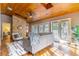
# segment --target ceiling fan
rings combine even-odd
[[[48,9],[52,7],[53,7],[52,3],[40,3],[47,9]]]
[[[25,15],[27,15],[27,18],[32,18],[33,17],[33,13],[31,12],[29,12]]]

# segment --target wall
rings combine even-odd
[[[1,13],[0,15],[0,50],[1,48]],[[0,51],[0,56],[1,54],[1,49]]]
[[[2,22],[11,23],[11,17],[7,15],[1,14],[1,16]]]
[[[0,42],[1,40],[1,13],[0,15]]]
[[[0,25],[2,28],[2,24],[5,23],[9,23],[11,26],[11,17],[3,14],[0,14],[0,21],[1,21]],[[3,30],[4,29],[0,28],[0,32],[1,31],[0,33],[3,37]],[[0,38],[3,39],[3,38],[4,37]],[[1,34],[1,32],[2,32],[2,33]]]
[[[13,18],[13,26],[12,24],[13,28],[12,27],[13,31],[14,32],[18,32],[19,33],[24,37],[26,37],[26,27],[28,24],[25,19],[22,18],[14,15]],[[18,29],[19,26],[23,27],[21,28],[23,29]]]
[[[6,33],[9,32],[11,32],[11,16],[8,16],[3,14],[1,15],[2,19],[2,31]]]

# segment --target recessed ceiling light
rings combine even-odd
[[[8,10],[12,11],[12,8],[11,7],[7,7]]]
[[[29,18],[32,18],[32,16],[29,16]]]

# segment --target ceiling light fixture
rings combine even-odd
[[[8,10],[12,11],[12,8],[11,7],[7,7]]]
[[[28,12],[30,13],[27,13],[27,17],[30,18],[32,18],[32,12]]]
[[[50,8],[54,6],[50,3],[42,3],[42,5],[47,9],[49,9]]]

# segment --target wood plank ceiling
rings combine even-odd
[[[0,3],[1,7],[1,11],[0,9],[1,13],[3,13],[9,15],[15,15],[15,14],[20,16],[24,18],[29,22],[36,21],[48,18],[52,17],[61,16],[61,15],[70,13],[75,12],[79,12],[79,3],[51,3],[52,7],[48,9],[45,8],[44,4],[38,3],[2,3],[1,5]],[[32,13],[32,18],[29,18],[28,13]],[[50,7],[49,4],[48,6]]]
[[[8,15],[17,15],[23,18],[27,19],[28,15],[26,14],[32,11],[31,9],[33,8],[30,8],[30,6],[33,7],[33,5],[29,3],[30,4],[26,3],[2,3],[1,5],[0,3],[1,7],[1,13]],[[29,17],[30,21],[32,20],[30,19]]]

